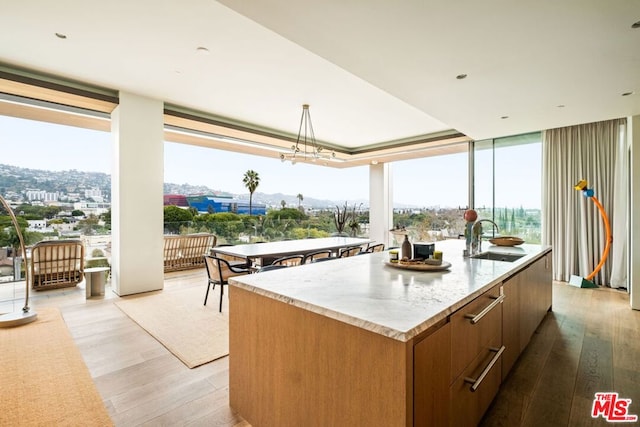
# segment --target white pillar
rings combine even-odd
[[[119,97],[119,104],[112,114],[113,162],[112,175],[112,287],[115,293],[121,296],[162,289],[164,284],[163,257],[163,183],[164,177],[163,102],[129,93],[120,92]]]
[[[629,139],[630,155],[630,192],[631,194],[629,215],[630,227],[629,238],[630,240],[629,276],[630,295],[631,307],[636,310],[640,310],[640,215],[637,214],[640,207],[640,116],[628,117],[627,126],[627,134]]]
[[[387,163],[380,163],[382,164],[370,165],[369,176],[370,224],[370,231],[369,235],[372,240],[378,243],[384,243],[387,248],[390,243],[390,235],[389,231],[393,225],[393,204],[391,166]]]

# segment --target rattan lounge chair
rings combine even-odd
[[[73,287],[83,281],[84,277],[84,246],[81,240],[77,239],[70,240],[43,241],[34,245],[31,251],[30,268],[33,289],[40,290],[68,287]]]

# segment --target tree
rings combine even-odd
[[[252,198],[255,191],[259,184],[260,180],[258,173],[252,170],[247,170],[244,175],[243,182],[245,186],[248,190],[250,194],[249,207],[249,215],[252,215]]]
[[[304,198],[302,194],[300,193],[298,193],[296,197],[297,197],[298,201],[298,206],[300,209],[301,205],[301,201],[302,202]]]
[[[286,206],[286,202],[283,198],[280,203],[283,210]]]
[[[176,206],[164,206],[164,223],[165,227],[169,232],[178,233],[181,225],[185,222],[189,222],[193,220],[193,216],[189,210],[183,209]]]
[[[293,208],[285,208],[278,210],[271,210],[267,212],[266,217],[272,219],[279,220],[286,219],[303,220],[308,218],[307,215],[297,209]]]
[[[79,221],[79,226],[83,228],[82,229],[83,234],[87,235],[91,235],[95,234],[94,231],[97,227],[99,222],[99,218],[95,215],[94,214],[90,214],[86,219]]]
[[[109,209],[109,210],[101,215],[101,219],[103,220],[105,224],[105,228],[110,230],[111,228],[111,209]]]
[[[8,246],[13,248],[17,251],[20,247],[20,241],[17,233],[14,227],[11,217],[8,215],[0,215],[0,247]],[[28,223],[24,218],[17,216],[16,219],[20,228],[20,231],[24,238]],[[3,213],[0,205],[0,214]],[[26,240],[24,244],[27,244]]]

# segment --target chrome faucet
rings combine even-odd
[[[482,222],[490,222],[495,227],[496,233],[499,233],[499,228],[497,224],[493,221],[489,219],[479,219],[474,223],[472,227],[471,240],[471,255],[474,255],[482,251],[481,247],[482,239]]]

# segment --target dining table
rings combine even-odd
[[[270,264],[274,260],[281,257],[292,255],[304,255],[321,250],[331,250],[336,256],[341,248],[356,246],[366,247],[373,240],[366,238],[342,237],[327,237],[325,238],[315,238],[288,240],[271,242],[243,244],[227,246],[219,246],[215,247],[215,252],[222,254],[249,259],[253,265],[258,265],[262,266]]]

